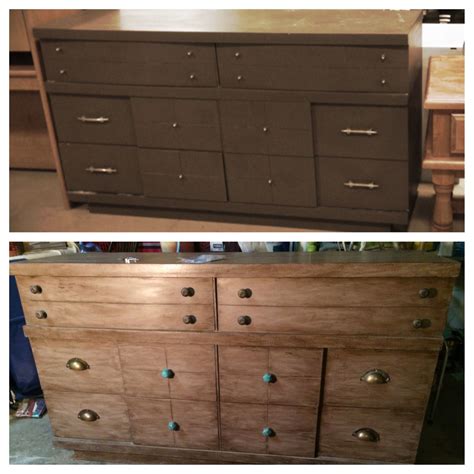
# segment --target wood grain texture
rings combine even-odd
[[[325,406],[336,406],[376,408],[397,408],[405,410],[418,410],[422,412],[428,401],[438,358],[437,353],[411,352],[369,351],[347,350],[328,350],[324,388],[324,400]],[[373,369],[382,370],[389,375],[390,381],[385,384],[370,384],[360,379],[364,374]]]
[[[408,412],[380,409],[333,407],[326,406],[322,411],[322,416],[319,440],[319,454],[323,456],[330,456],[368,460],[404,463],[414,463],[423,421],[424,411]],[[381,436],[378,442],[361,441],[351,434],[360,428],[371,428]]]
[[[75,391],[94,393],[123,393],[124,389],[122,379],[121,367],[118,350],[114,344],[101,343],[96,344],[82,340],[78,342],[63,342],[55,340],[33,340],[32,345],[36,366],[40,375],[42,388],[49,391],[68,391],[73,387]],[[80,358],[89,365],[89,369],[81,371],[70,370],[66,365],[69,360],[74,358]]]
[[[102,440],[130,440],[130,431],[127,406],[122,397],[118,395],[108,395],[98,394],[54,391],[46,393],[47,408],[54,434],[59,437],[80,438]],[[93,422],[84,422],[78,418],[78,413],[84,409],[94,410],[101,418]]]
[[[9,46],[10,52],[29,52],[31,49],[29,43],[27,32],[22,10],[9,10]]]
[[[38,325],[46,327],[56,327],[110,329],[172,330],[181,331],[214,331],[214,317],[213,306],[197,304],[184,305],[178,304],[174,305],[121,303],[45,302],[47,301],[37,302],[23,300],[22,305],[28,325]],[[197,321],[193,324],[185,324],[182,319],[187,315],[194,315]],[[46,319],[37,319],[36,311],[44,311],[48,314]]]

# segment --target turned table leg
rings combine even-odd
[[[453,231],[453,225],[452,193],[455,182],[455,174],[437,171],[432,171],[432,181],[436,195],[433,215],[432,230],[435,231]]]

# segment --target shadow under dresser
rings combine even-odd
[[[11,273],[16,276],[27,323],[24,330],[30,340],[49,411],[55,445],[78,451],[169,456],[199,462],[287,463],[368,462],[414,463],[420,434],[434,376],[454,280],[460,271],[458,262],[419,252],[356,253],[222,254],[226,259],[206,264],[182,263],[181,258],[192,254],[82,254],[11,264]]]
[[[421,11],[353,10],[306,10],[136,11],[88,11],[36,28],[57,141],[56,155],[64,192],[69,203],[88,203],[91,211],[141,213],[208,219],[269,222],[273,224],[315,226],[323,222],[349,226],[354,230],[405,230],[415,201],[420,171],[421,77]]]

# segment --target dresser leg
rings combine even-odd
[[[455,175],[452,173],[441,172],[433,170],[432,179],[436,195],[435,198],[435,205],[433,214],[432,231],[453,231],[453,225],[452,194],[455,181]]]

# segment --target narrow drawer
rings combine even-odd
[[[105,145],[96,145],[63,143],[59,145],[62,165],[68,191],[89,191],[109,193],[119,193],[142,194],[142,185],[139,170],[136,148],[132,147]]]
[[[456,154],[464,154],[464,150],[465,134],[464,124],[465,120],[464,113],[460,114],[451,114],[451,130],[450,149],[451,153]]]
[[[278,156],[225,153],[226,175],[229,199],[232,202],[270,204],[287,206],[316,207],[316,182],[314,164],[314,158],[310,157]]]
[[[392,161],[361,159],[319,157],[318,162],[318,170],[317,175],[319,206],[383,210],[390,211],[406,211],[409,207],[409,168],[407,163]]]
[[[92,41],[44,41],[41,45],[47,80],[61,82],[97,83],[131,85],[208,87],[217,85],[217,70],[214,45],[178,44],[157,43]]]
[[[323,334],[393,336],[415,336],[419,337],[438,336],[443,332],[446,320],[446,313],[444,309],[432,308],[406,307],[402,312],[398,308],[386,307],[305,307],[245,306],[219,305],[219,329],[222,331],[256,333],[272,333]]]
[[[310,104],[305,102],[276,102],[223,100],[220,104],[224,150],[229,152],[270,154],[292,156],[313,156]]]
[[[47,391],[67,391],[74,387],[74,391],[96,393],[123,393],[123,386],[119,354],[115,345],[103,343],[99,346],[85,342],[65,342],[53,340],[34,339],[32,345],[35,361],[41,380],[42,387]]]
[[[315,149],[318,156],[354,157],[408,161],[408,109],[400,107],[388,107],[348,105],[313,105],[312,110],[313,117]]]
[[[142,178],[144,185],[144,195],[152,197],[220,201],[226,201],[226,194],[224,168],[222,154],[218,152],[209,152],[144,149],[140,149],[139,153]]]
[[[452,291],[452,281],[448,279],[428,278],[312,278],[218,278],[217,283],[218,304],[244,306],[296,306],[333,307],[350,306],[354,307],[383,306],[399,307],[404,306],[429,307],[441,307],[446,308]]]
[[[219,363],[220,397],[221,401],[235,402],[264,403],[286,405],[311,406],[317,406],[319,402],[321,375],[322,351],[306,349],[286,349],[246,347],[219,346]]]
[[[38,325],[56,327],[96,328],[123,329],[164,330],[195,331],[214,331],[214,311],[212,305],[194,304],[172,304],[168,305],[154,304],[95,303],[73,302],[53,302],[45,301],[39,302],[24,300],[22,304],[28,325]]]
[[[66,302],[129,303],[184,304],[188,305],[201,304],[213,305],[212,279],[208,278],[140,278],[116,277],[112,278],[86,277],[77,278],[67,277],[40,277],[18,277],[17,280],[22,300],[28,300],[34,302],[53,301]]]
[[[219,121],[216,101],[211,100],[131,98],[138,145],[144,147],[214,151],[221,151],[221,143]]]
[[[439,353],[433,352],[360,351],[356,350],[332,350],[328,351],[324,392],[325,405],[332,405],[375,408],[392,408],[417,409],[423,412],[428,400]]]
[[[414,463],[419,440],[424,412],[420,410],[416,412],[403,412],[394,410],[380,409],[335,407],[325,406],[323,410],[319,438],[319,455],[350,459],[410,463]],[[361,439],[357,436],[360,429],[366,431],[358,436],[366,434],[365,439]]]
[[[50,100],[57,137],[60,142],[70,142],[127,145],[135,145],[135,139],[129,99],[82,96],[56,95],[50,95]]]
[[[127,399],[131,425],[132,439],[135,444],[166,446],[182,448],[207,449],[218,450],[218,433],[217,406],[215,402],[201,402],[178,400],[169,400],[147,399],[134,397]]]
[[[221,403],[221,428],[222,450],[261,453],[309,457],[315,457],[317,412],[315,408],[287,406],[270,406],[250,404]]]
[[[117,395],[90,393],[60,392],[51,392],[46,395],[48,411],[54,435],[58,437],[71,438],[98,439],[125,441],[130,441],[130,430],[127,406],[122,397]],[[89,421],[79,418],[79,416],[88,417]]]
[[[139,396],[145,393],[150,397],[210,401],[216,401],[216,391],[215,350],[213,345],[188,345],[181,346],[164,344],[162,345],[145,345],[141,346],[129,345],[120,345],[120,356],[122,364],[124,384],[127,395]]]

